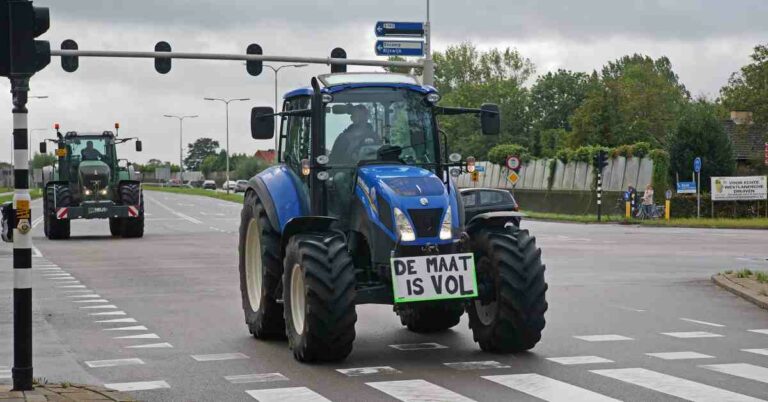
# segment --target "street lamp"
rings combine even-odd
[[[278,111],[278,73],[282,68],[289,67],[293,67],[298,68],[305,67],[309,64],[288,64],[276,67],[267,64],[263,64],[263,66],[271,69],[274,73],[275,80],[274,83],[274,110],[276,114]],[[275,132],[276,130],[275,139],[275,149],[277,152],[278,146],[279,136],[277,132],[279,125],[275,123]]]
[[[197,118],[199,115],[185,115],[181,116],[177,115],[169,115],[167,114],[162,116],[170,118],[175,118],[179,120],[180,151],[180,179],[183,183],[183,170],[184,172],[183,163],[183,120],[186,118]]]
[[[229,152],[229,128],[228,111],[229,103],[233,101],[247,101],[251,98],[234,98],[230,99],[216,98],[205,97],[204,100],[211,101],[219,101],[225,103],[226,119],[226,177],[225,188],[228,195],[229,193],[229,183],[230,179],[229,174],[230,169]]]

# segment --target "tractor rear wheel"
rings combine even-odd
[[[453,327],[459,323],[464,310],[463,302],[459,301],[428,301],[424,302],[409,303],[396,305],[395,309],[400,318],[402,325],[405,325],[411,331],[419,333],[424,333],[442,331]]]
[[[45,232],[47,237],[52,240],[67,239],[70,237],[70,219],[57,219],[57,209],[70,206],[72,203],[72,197],[69,187],[65,185],[53,185],[46,188],[46,211],[44,216]]]
[[[121,218],[109,218],[109,226],[110,232],[112,236],[120,236],[122,231],[122,222]]]
[[[137,206],[139,210],[137,217],[129,218],[122,218],[122,225],[121,236],[127,238],[138,238],[143,237],[144,231],[144,215],[143,194],[140,185],[136,183],[128,183],[120,186],[120,200],[123,205]]]
[[[249,192],[246,196],[241,214],[239,245],[239,268],[242,305],[249,330],[256,338],[285,338],[285,324],[283,316],[283,305],[277,302],[278,293],[282,290],[279,286],[283,269],[280,257],[280,239],[279,234],[272,226],[262,204],[254,192]]]
[[[535,246],[535,238],[529,235],[528,231],[510,225],[506,227],[501,227],[481,229],[472,235],[472,248],[475,258],[478,286],[485,285],[491,293],[470,302],[468,307],[469,323],[474,339],[484,351],[506,353],[530,350],[541,338],[541,333],[545,325],[544,315],[548,307],[545,296],[548,286],[544,278],[545,267],[541,261],[541,250]]]
[[[357,318],[355,307],[355,278],[354,269],[344,236],[337,233],[308,233],[294,235],[289,241],[286,250],[283,279],[284,313],[289,344],[296,359],[303,362],[318,361],[336,361],[344,359],[351,353],[355,336],[355,325]]]

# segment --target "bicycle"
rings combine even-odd
[[[665,215],[664,206],[654,204],[650,206],[641,205],[636,214],[635,217],[642,220],[647,219],[659,219]]]

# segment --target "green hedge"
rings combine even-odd
[[[714,218],[745,218],[766,217],[766,202],[762,201],[758,202],[754,201],[721,201],[714,204],[715,208],[714,213]],[[673,196],[671,203],[671,217],[676,218],[681,218],[696,217],[697,202],[695,194],[678,194]],[[701,217],[708,218],[712,216],[712,204],[709,194],[704,193],[701,197]],[[663,199],[657,199],[656,203],[663,203]]]
[[[524,146],[517,144],[499,144],[490,149],[488,153],[488,158],[490,162],[501,166],[504,166],[508,156],[515,155],[520,157],[523,162],[527,162],[531,157],[529,150]]]

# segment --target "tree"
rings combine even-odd
[[[532,123],[533,143],[533,154],[539,156],[544,154],[544,148],[553,155],[552,150],[556,152],[559,147],[554,147],[555,144],[551,143],[547,146],[542,143],[544,132],[555,132],[560,134],[571,130],[570,118],[575,110],[580,106],[587,95],[591,82],[588,74],[560,69],[556,72],[552,72],[539,76],[530,91],[530,106]]]
[[[444,96],[465,84],[477,84],[498,81],[511,81],[520,87],[535,71],[535,66],[528,58],[524,58],[517,50],[509,48],[502,50],[494,48],[486,52],[480,51],[468,41],[455,46],[450,46],[443,52],[434,52],[433,57],[435,64],[435,86]]]
[[[699,100],[690,104],[684,108],[681,118],[675,132],[669,138],[667,144],[670,162],[670,173],[686,177],[693,171],[693,161],[695,157],[702,157],[701,181],[704,189],[709,181],[710,176],[731,175],[735,172],[735,162],[731,142],[725,133],[721,121],[717,118],[717,106],[703,100]]]
[[[187,157],[184,160],[184,164],[188,170],[195,171],[200,169],[200,165],[207,156],[211,155],[215,155],[219,146],[219,142],[209,138],[199,138],[193,143],[188,145]]]
[[[234,177],[241,179],[248,179],[254,176],[261,171],[267,167],[260,159],[252,156],[242,158],[238,161],[237,166],[234,173]]]
[[[45,166],[51,166],[55,164],[57,160],[57,157],[53,155],[35,153],[32,159],[31,164],[32,169],[39,169]]]
[[[768,124],[768,89],[768,45],[758,45],[751,56],[752,62],[742,67],[739,72],[734,72],[731,76],[728,83],[720,92],[722,104],[731,110],[752,111],[754,121],[759,124]]]
[[[691,97],[672,69],[669,59],[664,57],[654,60],[647,56],[635,55],[625,56],[604,66],[600,75],[593,73],[590,80],[597,85],[591,86],[583,103],[573,114],[571,121],[574,133],[571,137],[571,146],[599,144],[612,146],[640,142],[649,142],[655,147],[663,146],[669,134],[674,131],[682,108]]]

